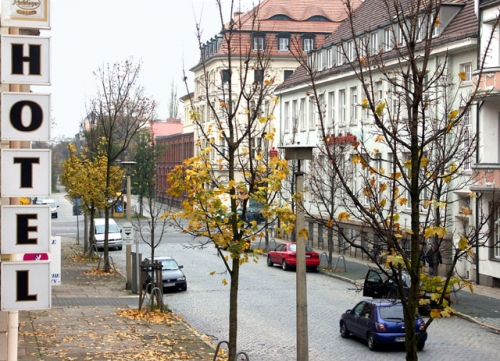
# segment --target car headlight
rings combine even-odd
[[[186,279],[186,277],[184,276],[179,278],[178,277],[177,281],[185,281]]]

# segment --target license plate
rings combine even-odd
[[[166,283],[165,282],[164,287],[171,287],[175,286],[175,283]]]
[[[396,342],[405,342],[405,337],[396,337]]]
[[[311,258],[311,255],[306,255],[306,258]]]

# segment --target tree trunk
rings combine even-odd
[[[235,360],[236,355],[237,351],[237,343],[238,307],[238,299],[239,277],[239,272],[240,262],[239,258],[234,257],[232,263],[231,277],[230,294],[229,323],[229,356],[228,360]]]

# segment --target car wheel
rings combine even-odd
[[[308,267],[308,270],[311,272],[316,272],[318,271],[318,267],[316,266],[312,267]]]
[[[417,349],[418,351],[422,351],[424,348],[425,347],[425,343],[420,343],[417,345]]]
[[[287,264],[285,259],[283,259],[282,264],[282,269],[285,271],[287,271],[289,268],[288,264]]]
[[[340,325],[340,329],[341,337],[344,338],[349,338],[350,334],[350,333],[347,328],[346,324],[343,322],[342,321]]]
[[[274,266],[274,263],[272,261],[270,256],[268,256],[267,259],[267,265],[270,267]]]
[[[122,250],[122,246],[119,246],[118,249],[119,250],[121,251]]]
[[[181,290],[184,291],[188,290],[187,289],[187,284],[183,286]]]
[[[372,333],[368,333],[367,340],[368,348],[373,351],[375,351],[377,348],[377,346],[373,337],[373,335]]]

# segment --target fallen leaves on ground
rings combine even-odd
[[[90,275],[99,277],[104,276],[113,276],[117,273],[112,269],[111,268],[109,272],[105,272],[103,269],[95,268],[94,268],[89,271],[83,271],[82,273],[85,275],[90,276]]]
[[[144,312],[137,309],[124,309],[118,311],[117,314],[122,317],[133,320],[143,320],[149,323],[154,324],[159,324],[166,323],[168,326],[175,322],[177,322],[175,317],[171,313],[165,312],[161,312],[158,310]]]

